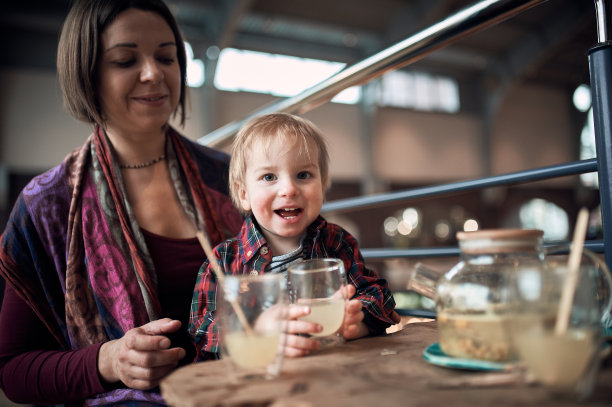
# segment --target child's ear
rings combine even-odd
[[[251,206],[247,191],[246,190],[243,185],[237,183],[238,197],[243,211],[247,212],[251,210]]]

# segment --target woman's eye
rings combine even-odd
[[[115,65],[116,65],[121,68],[126,68],[131,66],[134,64],[135,60],[131,59],[129,60],[115,61]]]
[[[310,172],[306,171],[303,171],[298,173],[298,179],[307,179],[312,177],[312,174]]]
[[[175,61],[176,60],[172,57],[165,58],[163,57],[158,59],[160,60],[159,61],[164,64],[168,65],[172,65]]]
[[[275,180],[275,176],[272,174],[265,174],[262,178],[263,180],[268,182],[271,181]]]

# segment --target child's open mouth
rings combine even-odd
[[[302,211],[302,209],[298,208],[285,208],[281,209],[275,210],[275,213],[285,219],[291,219],[297,217]]]

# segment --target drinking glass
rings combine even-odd
[[[225,276],[222,290],[218,290],[218,315],[220,326],[220,349],[222,358],[228,361],[231,377],[235,382],[256,378],[271,378],[279,376],[282,363],[288,302],[285,277],[279,274],[263,274],[265,275]]]
[[[585,249],[579,267],[577,281],[571,303],[569,316],[564,319],[567,323],[567,328],[559,329],[559,320],[563,316],[559,312],[561,297],[568,272],[566,256],[557,259],[553,256],[549,256],[546,268],[521,270],[514,275],[513,293],[515,300],[515,313],[509,320],[509,333],[520,360],[531,374],[539,383],[548,388],[553,395],[581,400],[586,398],[591,394],[600,363],[600,357],[603,341],[603,334],[609,311],[609,295],[601,291],[609,286],[604,281],[607,269],[602,272],[601,267],[605,267],[592,253]]]
[[[341,335],[338,331],[342,325],[348,301],[345,288],[346,284],[346,275],[343,260],[331,258],[315,258],[293,264],[288,269],[289,292],[291,303],[308,305],[311,310],[310,314],[299,319],[323,325],[322,332],[310,334],[318,338],[321,345],[327,346],[344,341]]]

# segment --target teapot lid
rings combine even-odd
[[[541,239],[543,235],[543,231],[538,229],[484,229],[482,230],[467,232],[457,232],[456,237],[463,252],[470,253],[479,253],[495,251],[496,252],[510,252],[528,249],[533,250],[541,244]]]

